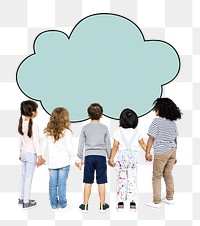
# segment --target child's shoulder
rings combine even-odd
[[[65,129],[64,132],[65,135],[72,135],[72,131],[69,129]]]

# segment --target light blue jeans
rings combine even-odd
[[[21,159],[22,167],[22,174],[20,184],[20,199],[23,199],[24,201],[24,203],[28,203],[30,199],[30,194],[32,181],[33,175],[35,169],[37,157],[36,154],[33,154],[25,151],[21,151],[20,155]]]
[[[49,178],[50,176],[49,183],[49,190],[50,202],[51,206],[53,209],[58,208],[65,208],[67,204],[66,195],[66,183],[68,176],[70,168],[70,165],[67,166],[62,168],[56,169],[49,169]]]

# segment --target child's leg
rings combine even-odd
[[[128,156],[129,156],[129,163],[127,173],[128,177],[127,192],[127,199],[130,202],[134,201],[135,203],[138,199],[137,188],[137,164],[138,160],[137,157],[137,153],[132,153],[130,152]]]
[[[58,179],[58,170],[56,169],[49,169],[49,178],[50,176],[49,183],[49,189],[50,203],[52,208],[55,209],[58,207],[57,189]]]
[[[172,170],[175,163],[176,157],[176,150],[175,148],[172,152],[172,153],[165,167],[163,172],[163,176],[165,181],[166,187],[166,198],[169,200],[173,200],[174,190],[174,185],[172,173]]]
[[[70,168],[69,164],[68,166],[62,168],[58,170],[58,191],[59,203],[59,207],[61,208],[65,208],[67,204],[66,195],[66,183],[68,176]]]
[[[91,192],[92,184],[89,184],[85,183],[84,190],[84,204],[87,205],[88,203]]]
[[[22,159],[21,157],[22,172],[22,174],[20,182],[20,187],[19,192],[20,190],[19,195],[19,199],[23,200],[24,198],[24,190],[25,176],[26,162],[22,160]]]
[[[156,155],[154,156],[153,167],[153,176],[152,180],[153,190],[153,201],[155,204],[159,204],[161,201],[161,179],[163,176],[163,172],[166,164],[167,164],[169,157],[170,159],[171,153],[172,152],[167,152],[167,153],[160,155]]]
[[[98,184],[98,190],[100,199],[100,203],[101,205],[105,204],[105,199],[106,189],[105,184]]]
[[[127,170],[128,160],[126,154],[124,154],[119,151],[118,152],[116,164],[116,169],[115,167],[117,174],[117,184],[116,188],[117,192],[117,201],[120,202],[124,202],[126,200],[127,196]]]
[[[37,156],[31,153],[25,152],[24,153],[24,161],[26,162],[24,172],[25,172],[24,179],[24,203],[29,203],[30,197],[31,188],[32,180],[35,168],[35,167]]]

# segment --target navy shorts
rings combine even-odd
[[[90,155],[85,157],[84,168],[84,175],[83,182],[86,183],[90,184],[94,183],[94,176],[96,170],[96,180],[97,184],[103,184],[107,183],[107,168],[106,157],[102,156],[94,155]]]

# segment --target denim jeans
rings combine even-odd
[[[60,208],[65,208],[67,204],[66,195],[66,183],[68,176],[70,168],[69,164],[68,166],[62,168],[56,169],[49,169],[49,177],[50,175],[49,184],[49,189],[50,203],[52,208],[54,209],[59,207]]]
[[[30,198],[30,194],[32,181],[33,175],[35,168],[37,158],[36,154],[30,153],[25,151],[21,151],[20,155],[21,159],[22,167],[22,174],[20,184],[20,196],[19,198],[24,200],[24,203],[28,203]]]

